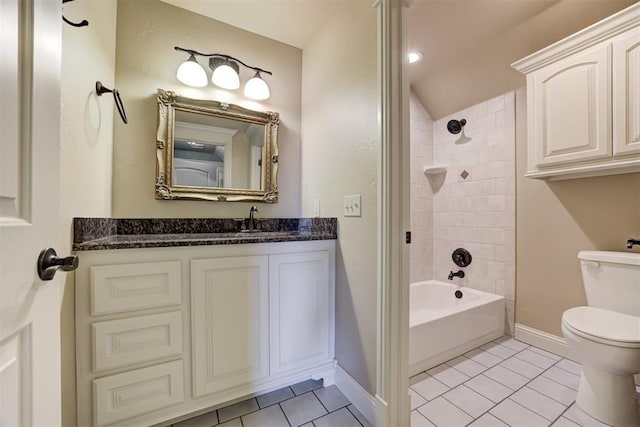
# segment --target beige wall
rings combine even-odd
[[[624,251],[627,238],[640,236],[640,173],[549,182],[522,177],[526,169],[526,106],[524,90],[518,90],[516,100],[516,116],[517,236],[517,253],[516,322],[561,337],[560,323],[562,314],[567,308],[586,304],[577,254],[581,249],[592,249]]]
[[[55,248],[59,254],[68,254],[71,250],[72,217],[89,216],[107,217],[111,215],[111,190],[114,99],[108,96],[97,97],[95,90],[95,80],[101,80],[108,88],[114,85],[115,56],[116,0],[76,2],[70,5],[68,17],[72,20],[87,19],[90,23],[89,27],[75,28],[63,23],[62,30],[61,131],[60,140],[60,228],[64,247]],[[62,424],[66,426],[75,425],[75,369],[74,274],[67,274],[61,310],[62,394]]]
[[[313,199],[320,199],[322,216],[334,216],[339,218],[339,238],[337,251],[336,286],[336,357],[339,364],[371,394],[375,393],[376,327],[376,270],[377,194],[379,143],[378,134],[377,107],[376,11],[368,1],[339,2],[320,31],[305,48],[303,54],[303,98],[302,197],[303,215],[313,216]],[[362,217],[343,217],[343,195],[362,194]]]
[[[121,93],[130,120],[127,126],[117,119],[114,128],[113,181],[113,216],[118,217],[243,217],[248,215],[250,203],[155,200],[154,192],[155,176],[156,88],[174,91],[188,97],[218,100],[238,104],[250,109],[276,111],[280,113],[279,141],[280,151],[279,183],[280,201],[276,204],[260,206],[260,217],[294,217],[300,215],[300,172],[301,50],[155,0],[118,0],[116,84]],[[247,63],[272,71],[274,76],[264,76],[271,89],[271,98],[260,103],[246,100],[241,90],[230,92],[210,85],[202,89],[186,87],[175,78],[177,68],[188,56],[173,50],[175,45],[208,53],[222,53],[231,55]],[[248,69],[241,69],[241,85],[252,76]],[[209,71],[206,60],[199,60],[201,64]]]

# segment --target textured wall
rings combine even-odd
[[[280,152],[278,177],[280,200],[277,204],[260,204],[260,217],[295,217],[300,215],[300,180],[301,50],[156,0],[118,0],[116,83],[122,95],[129,119],[127,126],[117,119],[114,128],[113,177],[113,214],[117,217],[247,217],[251,203],[154,200],[157,117],[156,94],[157,88],[174,91],[187,97],[225,101],[256,110],[280,112],[279,142]],[[247,101],[241,90],[229,91],[219,89],[210,84],[204,88],[190,88],[179,82],[175,76],[178,65],[187,58],[185,54],[173,50],[174,45],[205,52],[224,53],[273,72],[273,76],[264,76],[271,89],[271,98],[263,102]],[[241,85],[253,75],[246,69],[241,69]]]
[[[65,246],[56,248],[60,255],[71,253],[72,218],[78,216],[90,216],[107,217],[111,215],[111,191],[113,124],[114,114],[113,99],[107,96],[97,97],[95,90],[95,80],[100,80],[109,87],[114,85],[115,59],[116,0],[75,2],[69,5],[67,16],[71,21],[86,19],[91,23],[88,27],[76,28],[62,23],[62,59],[60,149],[60,228]],[[74,275],[67,273],[61,311],[62,391],[62,425],[69,426],[76,425],[75,386],[75,313]]]
[[[303,216],[313,216],[313,200],[320,199],[322,216],[335,216],[339,218],[339,236],[336,265],[336,356],[339,364],[371,394],[375,394],[376,346],[376,303],[377,191],[379,152],[377,96],[376,12],[367,1],[340,2],[317,35],[306,46],[303,53],[303,103],[302,190]],[[362,217],[343,217],[343,195],[362,194]]]

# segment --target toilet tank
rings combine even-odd
[[[588,305],[640,317],[640,253],[603,251],[580,251],[578,257],[580,261],[584,286]]]

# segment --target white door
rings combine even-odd
[[[59,132],[61,21],[61,2],[57,0],[0,0],[0,283],[0,426],[59,426],[61,422],[60,387],[60,338],[59,313],[62,274],[49,281],[41,281],[36,272],[36,263],[40,250],[47,246],[56,247],[59,242],[58,219]]]

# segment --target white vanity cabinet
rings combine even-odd
[[[640,172],[640,3],[627,9],[525,58],[512,66],[527,75],[528,163],[526,177],[547,179],[564,179],[632,172]]]
[[[78,425],[146,425],[159,424],[254,394],[258,394],[309,378],[324,378],[327,385],[332,383],[335,370],[334,351],[334,304],[335,240],[84,251],[79,251],[80,265],[76,273],[76,348]]]

